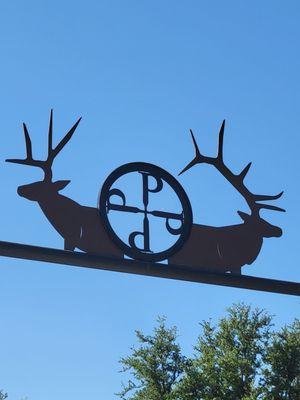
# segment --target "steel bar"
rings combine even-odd
[[[202,269],[189,268],[188,266],[169,265],[160,263],[146,262],[123,259],[111,258],[92,254],[55,249],[9,242],[0,241],[0,256],[39,261],[81,267],[142,275],[179,280],[233,287],[284,294],[300,296],[300,283],[240,275],[209,272]]]

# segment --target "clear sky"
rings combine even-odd
[[[264,212],[265,218],[285,230],[282,238],[266,239],[257,263],[244,268],[245,274],[299,281],[299,180],[300,162],[299,63],[300,5],[298,1],[183,1],[76,1],[14,1],[0,2],[0,33],[1,53],[0,74],[1,118],[0,122],[1,142],[1,240],[63,248],[62,240],[35,204],[16,195],[16,186],[41,179],[41,173],[33,168],[4,163],[5,158],[22,156],[25,149],[20,123],[27,121],[37,157],[45,157],[47,128],[50,108],[55,112],[55,141],[59,140],[80,115],[83,119],[74,137],[55,162],[55,179],[72,179],[64,193],[82,204],[95,206],[102,182],[114,168],[126,162],[145,161],[159,165],[176,175],[194,154],[188,130],[192,127],[204,152],[213,155],[216,150],[217,134],[221,121],[226,118],[225,158],[234,172],[240,171],[249,161],[254,161],[246,183],[254,192],[274,194],[285,189],[285,195],[277,204],[287,209],[287,213]],[[268,310],[275,315],[275,324],[281,326],[299,315],[299,300],[295,297],[92,270],[1,258],[0,328],[0,386],[15,400],[27,395],[30,400],[100,399],[113,400],[121,382],[118,361],[135,341],[134,329],[150,332],[158,315],[166,315],[170,323],[178,325],[183,350],[190,355],[199,330],[198,322],[209,317],[216,321],[233,302],[242,301]],[[196,223],[222,225],[238,223],[237,209],[247,211],[244,201],[211,166],[199,166],[179,178],[191,198]]]

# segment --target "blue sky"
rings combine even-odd
[[[188,131],[192,127],[205,154],[216,152],[217,134],[221,121],[226,118],[225,158],[232,170],[238,172],[251,160],[253,165],[246,182],[252,191],[271,193],[286,190],[278,205],[287,208],[287,213],[264,212],[265,217],[285,231],[281,239],[266,239],[259,260],[244,269],[245,274],[299,281],[299,166],[300,86],[299,29],[300,6],[298,1],[143,1],[4,1],[0,6],[1,79],[1,205],[1,240],[5,240],[62,248],[62,241],[35,204],[17,196],[17,186],[41,179],[41,173],[33,168],[4,163],[6,157],[19,157],[25,153],[21,124],[27,121],[37,158],[45,156],[47,128],[50,108],[55,112],[55,140],[59,140],[80,115],[83,119],[74,137],[54,164],[55,179],[71,179],[71,184],[64,190],[65,194],[82,204],[95,206],[102,183],[113,169],[126,162],[145,161],[159,165],[176,175],[194,154]],[[150,332],[158,315],[166,315],[170,323],[178,325],[183,350],[190,355],[199,330],[198,322],[209,317],[216,321],[233,302],[241,301],[263,308],[276,315],[275,322],[278,327],[299,316],[299,300],[295,297],[165,280],[1,258],[0,263],[1,360],[0,385],[14,400],[26,395],[31,400],[69,399],[113,400],[121,382],[118,359],[127,354],[131,345],[135,343],[134,329]],[[196,222],[214,225],[238,224],[237,209],[247,211],[243,200],[211,166],[199,166],[182,176],[179,180],[190,196]]]

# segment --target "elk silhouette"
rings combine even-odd
[[[69,184],[71,180],[66,180],[52,181],[52,165],[55,158],[69,141],[73,135],[81,119],[80,117],[59,143],[53,148],[52,142],[53,138],[53,112],[51,109],[48,136],[48,155],[45,161],[33,159],[31,140],[26,125],[23,125],[26,147],[26,159],[6,159],[7,162],[37,167],[41,168],[44,173],[44,180],[24,185],[18,187],[17,191],[20,196],[32,201],[36,201],[46,217],[56,230],[64,239],[64,249],[73,251],[76,248],[86,252],[118,257],[123,257],[123,254],[109,238],[104,228],[98,209],[81,205],[69,198],[58,193]]]
[[[195,150],[195,158],[179,173],[181,174],[197,164],[205,163],[214,166],[231,184],[245,199],[251,211],[250,215],[239,210],[238,213],[244,223],[236,225],[221,227],[216,227],[194,224],[192,226],[190,237],[179,252],[168,259],[169,263],[187,265],[193,267],[225,272],[241,273],[241,267],[247,264],[252,264],[257,257],[261,249],[264,237],[280,237],[283,231],[279,227],[272,225],[260,217],[259,212],[262,209],[266,209],[285,212],[285,210],[273,205],[259,203],[261,201],[276,200],[282,196],[283,192],[275,196],[254,194],[244,185],[244,180],[251,166],[251,162],[246,166],[239,175],[234,174],[225,164],[223,160],[223,144],[225,123],[225,119],[221,126],[219,134],[219,144],[217,157],[208,157],[201,154],[200,152],[192,130],[190,130]]]

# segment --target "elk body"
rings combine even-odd
[[[31,140],[26,125],[23,123],[27,154],[25,159],[9,159],[5,161],[19,164],[38,167],[42,169],[44,173],[44,179],[40,181],[18,187],[18,194],[26,199],[37,202],[46,217],[59,234],[63,237],[65,250],[73,250],[77,248],[85,252],[117,257],[123,257],[122,253],[109,238],[105,230],[97,208],[83,206],[71,199],[59,193],[63,189],[71,182],[68,180],[52,181],[52,165],[55,158],[71,138],[77,127],[81,119],[78,120],[54,149],[52,143],[53,113],[51,109],[48,138],[48,155],[45,161],[37,160],[33,159]]]
[[[250,215],[240,211],[238,213],[244,222],[240,224],[236,225],[221,227],[215,227],[193,224],[190,236],[179,252],[168,259],[169,263],[185,265],[196,268],[201,268],[221,272],[226,272],[241,273],[241,267],[254,262],[260,252],[263,242],[263,238],[278,237],[282,236],[282,229],[269,223],[260,217],[259,213],[260,209],[267,209],[277,211],[286,211],[281,208],[272,205],[259,203],[260,201],[275,200],[281,197],[282,192],[274,196],[253,194],[244,184],[244,179],[250,168],[251,164],[250,162],[241,173],[237,175],[231,172],[229,168],[224,164],[223,157],[223,144],[225,121],[223,121],[219,135],[219,147],[217,157],[206,157],[201,154],[192,131],[191,133],[195,149],[195,158],[182,170],[180,174],[186,171],[195,165],[201,163],[206,163],[215,167],[233,186],[245,199],[251,211]]]

